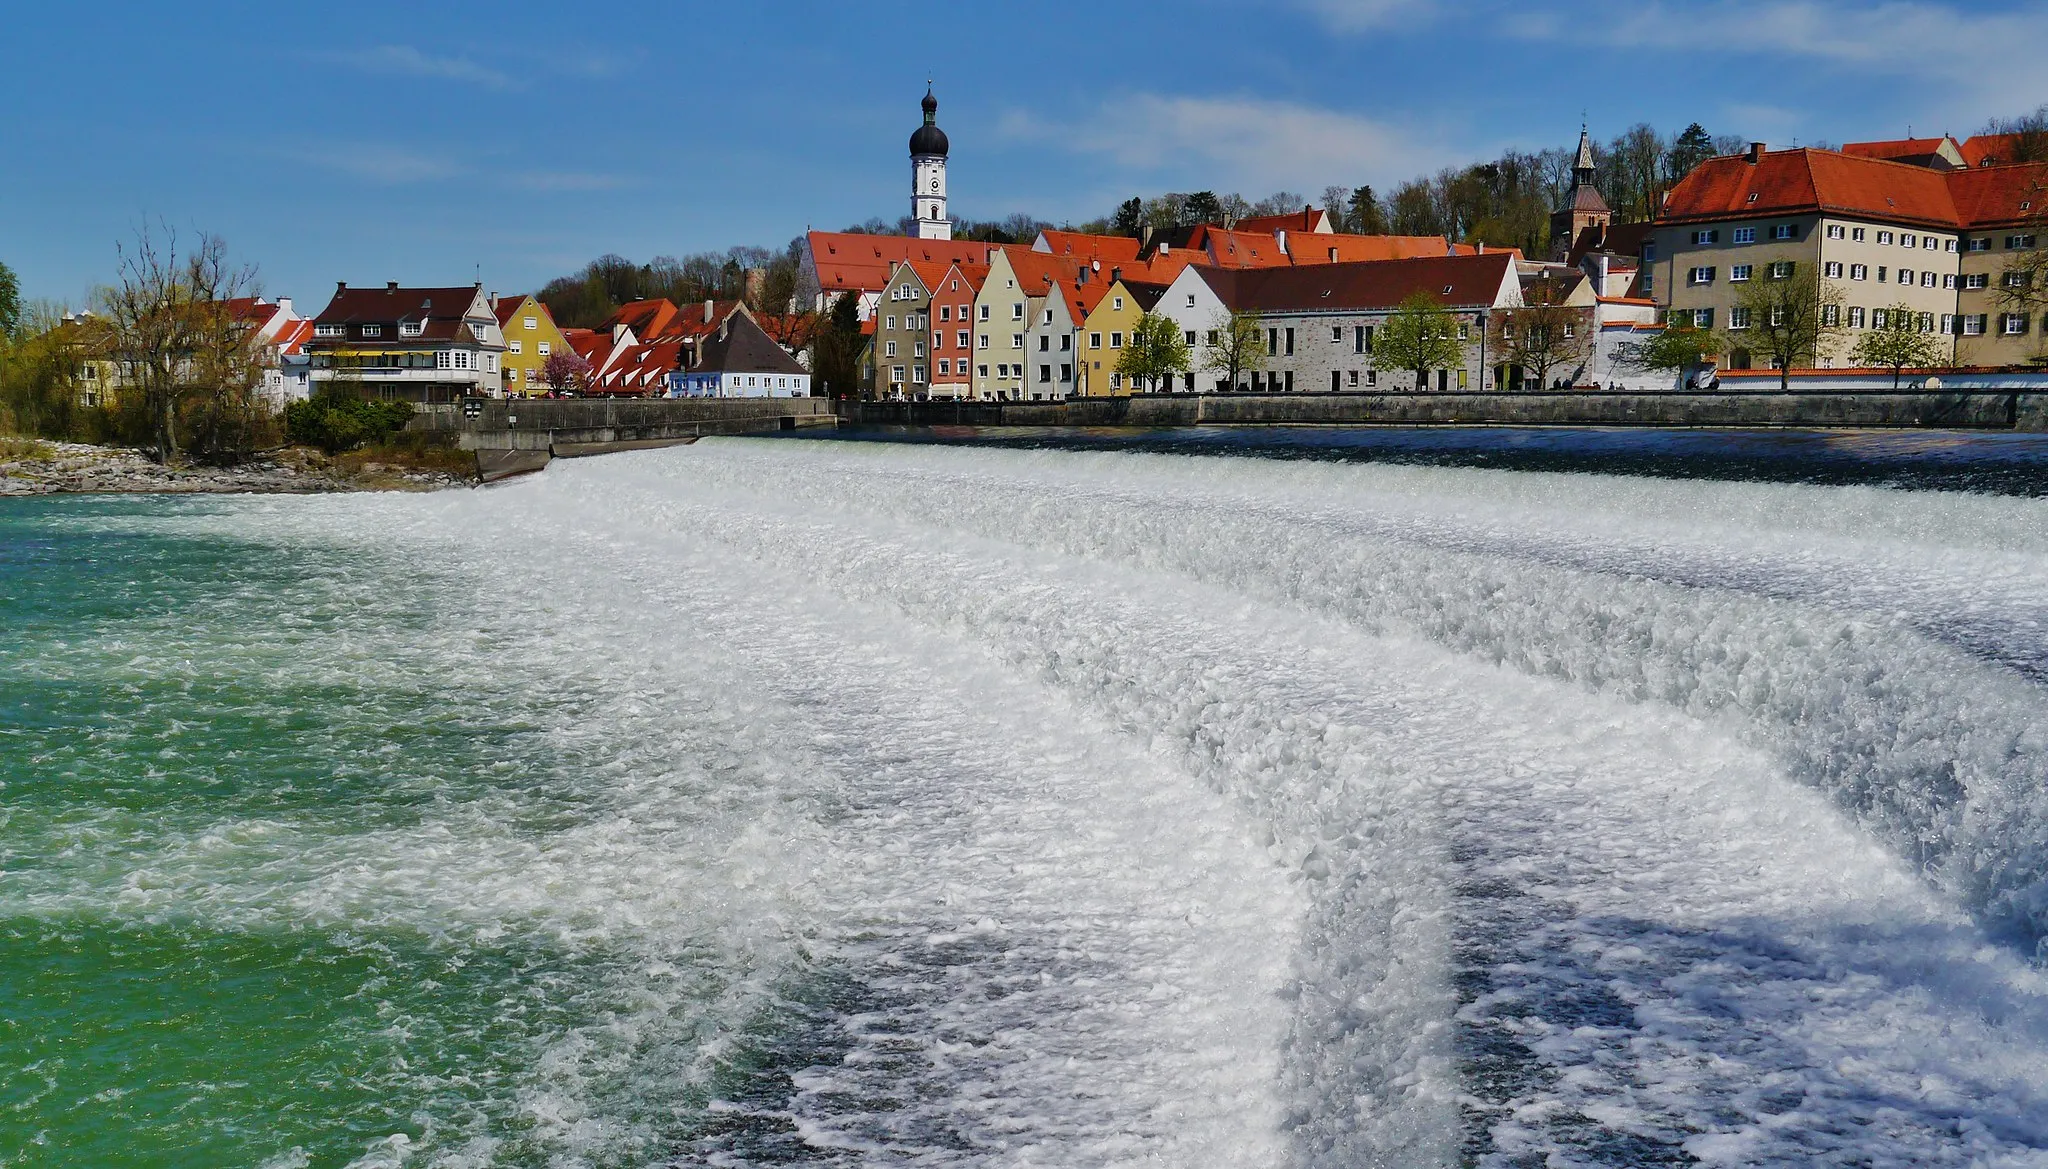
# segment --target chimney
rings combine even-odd
[[[704,308],[705,320],[707,324],[711,323],[715,318],[715,300],[707,298],[704,302]]]
[[[1476,254],[1483,255],[1485,254],[1485,245],[1483,240],[1477,243],[1476,248]]]
[[[277,303],[279,308],[283,315],[289,318],[295,319],[292,297],[280,297]]]
[[[343,281],[338,281],[337,284],[336,294],[339,295],[347,290],[347,284]]]
[[[1766,149],[1766,142],[1750,142],[1746,158],[1747,164],[1754,165],[1759,163]]]
[[[1328,250],[1328,260],[1332,263],[1338,262],[1339,253],[1339,249],[1331,246]]]
[[[494,291],[489,294],[488,301],[489,307],[495,312],[498,306],[499,298],[497,293]]]
[[[1110,280],[1113,283],[1120,279],[1121,267],[1112,267],[1111,271]]]
[[[1286,230],[1282,229],[1275,232],[1278,249],[1282,254],[1288,254],[1288,247],[1287,234]]]
[[[398,287],[398,281],[387,281],[387,294],[394,294]]]

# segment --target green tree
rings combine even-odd
[[[1667,155],[1666,170],[1668,179],[1674,183],[1682,179],[1701,163],[1716,155],[1713,138],[1700,123],[1693,122],[1674,139]]]
[[[1140,238],[1144,224],[1145,206],[1143,199],[1135,196],[1119,204],[1112,220],[1112,227],[1114,234],[1134,238]]]
[[[1742,286],[1730,317],[1741,313],[1748,319],[1740,344],[1754,354],[1761,355],[1780,370],[1780,392],[1789,390],[1790,370],[1803,364],[1810,368],[1833,353],[1843,334],[1841,292],[1831,283],[1819,278],[1813,266],[1785,262],[1765,268],[1765,277]]]
[[[1163,380],[1169,384],[1174,375],[1189,371],[1190,349],[1175,320],[1147,311],[1136,322],[1116,365],[1116,371],[1134,385],[1141,385],[1150,391],[1156,391]]]
[[[1216,224],[1221,222],[1223,212],[1220,201],[1214,192],[1205,190],[1196,192],[1188,196],[1182,210],[1182,221],[1188,224]]]
[[[1265,357],[1263,331],[1259,317],[1255,313],[1238,310],[1229,312],[1212,323],[1210,334],[1213,339],[1206,349],[1202,369],[1220,374],[1228,390],[1237,390],[1242,376],[1263,370]]]
[[[15,338],[20,330],[21,320],[21,308],[18,278],[12,269],[0,261],[0,343]]]
[[[1385,367],[1414,370],[1418,391],[1427,389],[1427,374],[1430,369],[1445,369],[1461,365],[1464,352],[1455,335],[1457,322],[1436,298],[1426,292],[1418,291],[1405,298],[1382,326],[1374,347],[1375,363]]]
[[[1356,234],[1376,235],[1389,234],[1388,215],[1371,187],[1367,185],[1356,188],[1351,194],[1347,219],[1348,230]]]
[[[1920,331],[1916,312],[1909,306],[1900,304],[1881,311],[1885,320],[1862,333],[1850,355],[1850,359],[1867,367],[1892,369],[1894,376],[1894,390],[1900,386],[1903,368],[1926,368],[1941,364],[1948,354],[1937,333]]]
[[[1667,325],[1645,341],[1635,344],[1627,360],[1630,365],[1640,370],[1669,372],[1681,376],[1688,371],[1707,365],[1722,350],[1721,339],[1711,330],[1700,329],[1687,325]]]
[[[852,291],[839,294],[813,342],[814,385],[820,394],[835,397],[857,396],[860,389],[860,358],[865,343],[858,315],[858,298]]]

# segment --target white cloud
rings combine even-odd
[[[464,58],[432,56],[410,45],[381,45],[363,49],[341,51],[327,54],[328,59],[366,71],[464,82],[502,89],[512,87],[512,78],[500,71]]]
[[[1134,181],[1164,182],[1182,188],[1241,192],[1253,198],[1281,188],[1318,193],[1329,183],[1381,182],[1405,178],[1449,161],[1437,148],[1423,146],[1396,130],[1369,119],[1339,111],[1268,100],[1136,94],[1113,97],[1072,125],[1054,126],[1017,113],[1005,118],[998,129],[1006,135],[1054,143],[1111,161]]]
[[[1796,57],[1822,62],[1838,70],[1857,69],[1902,79],[1933,99],[1927,116],[1983,117],[2031,108],[2043,99],[2040,68],[2041,45],[2048,44],[2048,5],[2028,4],[1998,10],[1911,0],[1894,0],[1874,6],[1815,0],[1713,0],[1684,4],[1636,0],[1605,0],[1574,11],[1571,17],[1523,16],[1504,26],[1510,34],[1530,39],[1602,43],[1666,55],[1667,64],[1683,70],[1689,56],[1705,52]]]
[[[328,143],[293,152],[291,157],[304,164],[374,184],[392,186],[444,181],[464,175],[464,169],[443,157],[384,146],[354,143]]]
[[[1353,33],[1402,24],[1415,24],[1427,19],[1438,11],[1437,7],[1423,0],[1295,0],[1297,6],[1313,14],[1336,32]]]

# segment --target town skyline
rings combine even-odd
[[[947,42],[982,33],[901,28],[828,10],[656,16],[627,36],[586,35],[517,7],[476,15],[410,12],[404,19],[314,17],[281,30],[240,11],[172,18],[141,7],[113,10],[134,35],[101,44],[83,18],[55,10],[28,14],[5,57],[10,104],[38,112],[12,130],[13,180],[0,252],[21,275],[24,296],[79,304],[113,267],[115,243],[146,221],[224,236],[238,257],[259,263],[267,291],[310,301],[338,280],[437,282],[463,275],[505,292],[530,291],[608,251],[640,260],[747,244],[777,248],[800,233],[904,213],[903,139],[931,76],[954,144],[952,214],[982,220],[1021,212],[1054,222],[1096,219],[1133,194],[1201,190],[1319,194],[1325,184],[1385,186],[1502,151],[1568,146],[1584,116],[1599,139],[1647,121],[1670,133],[1696,120],[1715,134],[1790,143],[1969,132],[2039,104],[2023,72],[1997,69],[2001,55],[2048,34],[2048,17],[2016,7],[1891,4],[1877,20],[1853,6],[1712,4],[1674,12],[1587,8],[1582,27],[1470,5],[1448,15],[1396,0],[1306,1],[1263,13],[1231,41],[1240,69],[1129,71],[1133,45],[1184,62],[1237,10],[1206,4],[1170,21],[1132,10],[1090,15],[1098,36],[1065,40],[1057,59],[1012,72],[968,67]],[[691,40],[769,50],[785,69],[711,90],[664,61]],[[211,52],[255,67],[144,95],[139,79],[168,61]],[[1716,82],[1690,91],[1627,84],[1632,59],[1678,52]],[[89,56],[128,82],[83,88],[64,82]],[[1978,65],[1960,70],[1943,46],[1973,46]],[[1727,25],[1770,34],[1730,40]],[[1542,81],[1501,75],[1540,66]],[[1057,6],[1047,22],[1084,18]]]

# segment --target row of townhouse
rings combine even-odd
[[[738,302],[711,302],[681,308],[664,299],[627,304],[595,330],[560,329],[544,304],[531,295],[488,297],[481,286],[420,288],[390,282],[382,288],[353,288],[340,283],[331,302],[305,325],[306,388],[343,387],[361,396],[426,403],[452,402],[469,396],[538,396],[561,392],[618,396],[804,397],[810,393],[810,376]],[[550,360],[572,353],[586,362],[573,385],[554,385],[549,376]]]
[[[2048,300],[2036,283],[2044,268],[2039,250],[2048,240],[2048,163],[2000,163],[1997,135],[1959,145],[1951,139],[1852,144],[1840,151],[1807,148],[1773,151],[1758,142],[1744,154],[1708,159],[1670,191],[1642,247],[1645,283],[1673,323],[1718,329],[1737,343],[1725,359],[1729,368],[1749,368],[1753,357],[1738,342],[1754,326],[1739,303],[1746,284],[1815,272],[1842,300],[1828,315],[1846,334],[1824,366],[1846,366],[1856,336],[1904,308],[1922,331],[1943,335],[1956,367],[2006,367],[2037,360],[2048,350]]]

